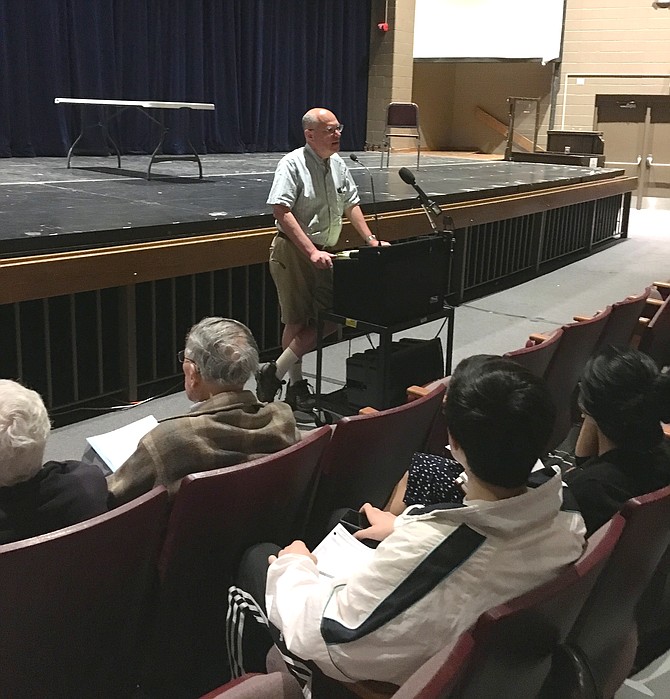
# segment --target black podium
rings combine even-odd
[[[451,235],[432,234],[399,241],[389,246],[363,247],[337,256],[333,262],[333,312],[338,315],[386,326],[438,312],[442,309],[449,279],[449,264],[451,253]]]

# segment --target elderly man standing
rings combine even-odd
[[[272,205],[277,231],[271,247],[270,270],[277,289],[284,327],[282,339],[283,352],[276,362],[264,364],[256,375],[259,400],[271,402],[281,390],[283,377],[288,373],[289,383],[286,393],[286,401],[294,410],[309,411],[314,408],[314,400],[301,370],[301,358],[316,345],[316,329],[314,323],[318,311],[332,308],[332,255],[330,251],[338,242],[344,213],[367,246],[383,245],[371,232],[360,209],[357,188],[345,163],[338,154],[343,126],[332,112],[323,108],[313,108],[304,115],[302,121],[306,145],[282,157],[278,165],[267,203]],[[329,335],[335,326],[327,326],[324,331]]]
[[[189,474],[238,464],[266,454],[274,453],[299,441],[300,437],[292,412],[286,404],[262,405],[251,391],[244,390],[244,385],[258,368],[258,350],[251,331],[239,321],[209,316],[192,327],[187,336],[185,347],[178,355],[182,365],[186,395],[195,404],[189,413],[166,419],[142,438],[134,454],[113,474],[108,477],[108,487],[116,505],[120,505],[148,491],[156,485],[164,485],[171,494],[175,493],[183,477]]]

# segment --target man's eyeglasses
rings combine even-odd
[[[343,133],[344,125],[340,123],[334,126],[328,126],[323,131],[329,135],[334,135],[335,133],[339,134]],[[313,127],[312,129],[307,129],[314,131]]]
[[[185,350],[182,350],[177,353],[177,356],[179,363],[183,363],[184,361],[188,361],[195,365],[195,362],[190,358],[185,355]]]

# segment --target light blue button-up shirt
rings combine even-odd
[[[316,246],[333,247],[337,242],[341,233],[343,212],[360,202],[355,183],[344,161],[337,153],[324,160],[318,156],[308,144],[289,153],[281,159],[277,166],[272,187],[268,196],[267,205],[281,204],[290,209],[303,230]],[[276,222],[277,228],[281,230],[280,225]]]

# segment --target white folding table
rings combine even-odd
[[[57,97],[53,100],[57,104],[70,104],[83,106],[98,106],[103,108],[103,120],[92,124],[86,122],[85,116],[82,112],[80,133],[70,147],[67,158],[67,167],[70,168],[73,151],[87,129],[93,126],[100,126],[106,141],[112,146],[117,157],[118,168],[121,168],[121,156],[118,146],[109,134],[108,125],[109,121],[125,110],[131,108],[139,110],[162,129],[159,142],[152,154],[148,165],[147,176],[151,180],[151,169],[154,163],[167,161],[184,160],[197,162],[199,170],[199,177],[202,178],[202,166],[200,158],[187,133],[186,138],[193,154],[183,155],[166,155],[161,152],[164,140],[168,130],[162,121],[154,118],[148,110],[180,109],[213,111],[216,106],[212,103],[183,102],[140,100],[115,100]],[[114,108],[114,112],[110,113],[110,108]]]

